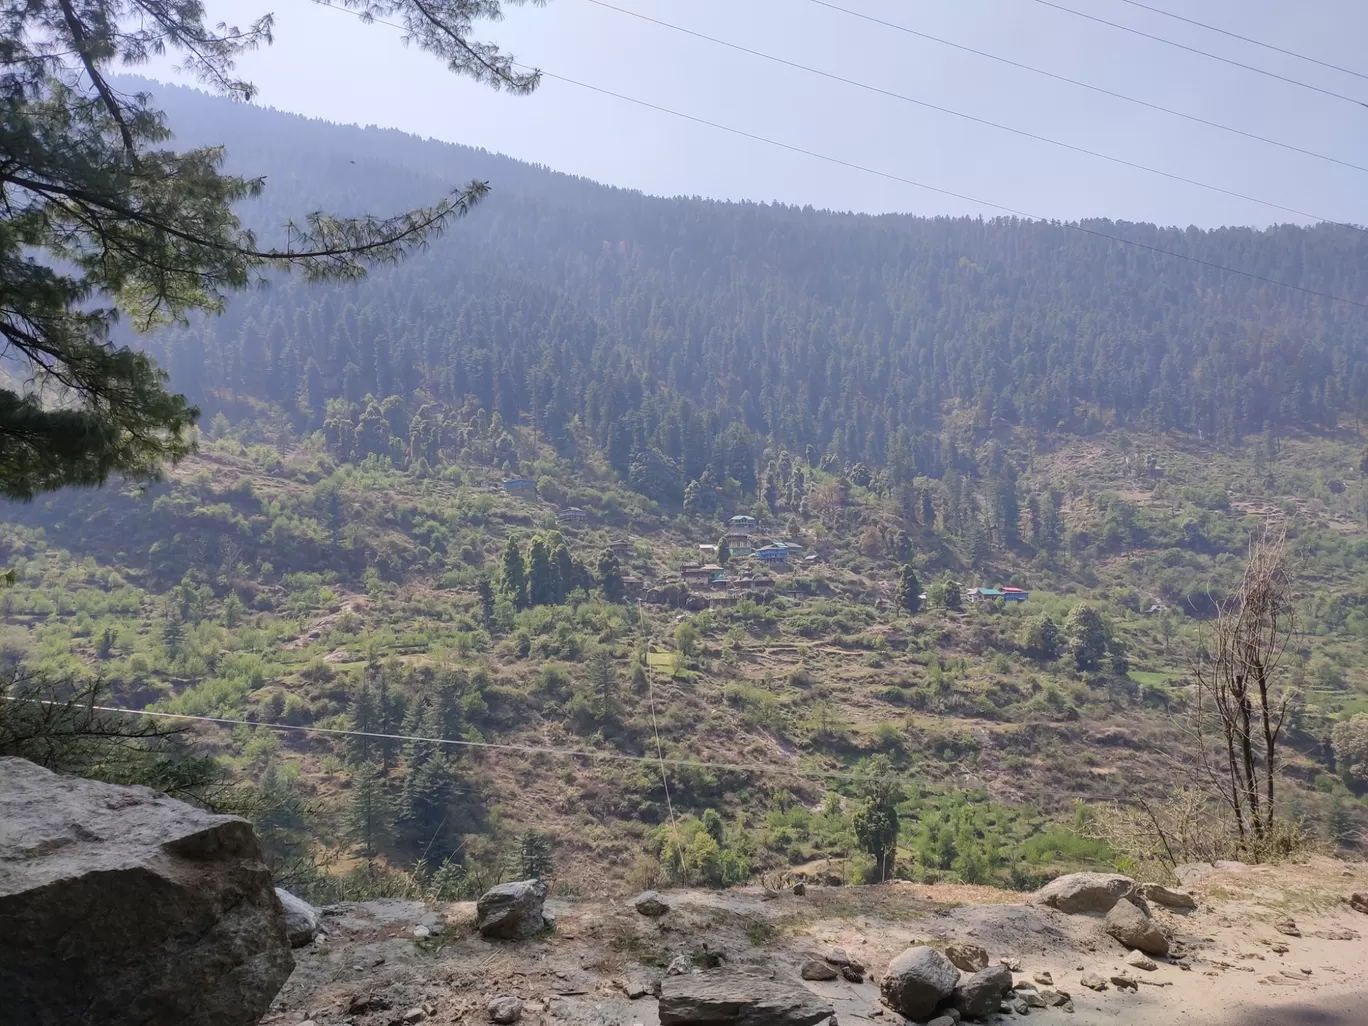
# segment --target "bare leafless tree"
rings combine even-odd
[[[1191,732],[1196,742],[1200,767],[1205,783],[1231,812],[1242,852],[1258,860],[1273,855],[1277,833],[1277,791],[1278,747],[1291,696],[1283,671],[1282,657],[1295,628],[1286,529],[1268,527],[1250,543],[1249,559],[1237,593],[1219,604],[1216,621],[1205,637],[1193,669],[1196,691]]]

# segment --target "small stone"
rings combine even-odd
[[[1276,920],[1273,925],[1276,931],[1287,936],[1296,937],[1300,937],[1301,933],[1295,922],[1291,917],[1283,916]]]
[[[1160,927],[1147,912],[1129,900],[1121,900],[1106,914],[1105,929],[1108,934],[1131,949],[1138,949],[1148,954],[1162,956],[1168,954],[1170,945],[1168,939]]]
[[[851,965],[845,965],[840,967],[840,975],[845,981],[856,984],[862,984],[864,981],[864,973],[858,968]]]
[[[1013,1006],[1014,1010],[1018,1015],[1025,1016],[1029,1015],[1030,1007],[1024,1000],[1017,1000]]]
[[[684,975],[689,973],[692,967],[688,959],[684,956],[680,955],[675,957],[669,964],[666,970],[665,976],[670,977]]]
[[[1020,972],[1022,969],[1022,962],[1020,958],[1012,957],[1004,957],[999,959],[999,963],[1007,967],[1013,972]]]
[[[1280,954],[1284,954],[1288,953],[1290,949],[1287,944],[1280,942],[1275,942],[1270,945],[1270,949],[1275,953]]]
[[[884,1009],[881,1005],[876,1005],[869,1011],[868,1016],[874,1018],[883,1017],[885,1013]]]
[[[975,973],[986,969],[989,963],[988,953],[981,946],[971,943],[955,941],[947,945],[945,949],[945,956],[959,969],[968,973]]]
[[[1169,908],[1183,910],[1195,909],[1197,905],[1195,898],[1188,892],[1173,890],[1156,883],[1145,883],[1140,886],[1139,892],[1142,897],[1151,902]]]
[[[1067,992],[1051,988],[1047,988],[1040,991],[1040,996],[1048,1007],[1061,1007],[1070,1001],[1071,997]]]
[[[649,890],[639,895],[633,902],[634,907],[638,913],[648,917],[655,918],[666,915],[670,909],[669,905],[658,892]]]
[[[1080,979],[1080,984],[1089,989],[1099,992],[1104,991],[1108,989],[1107,981],[1100,976],[1094,973],[1085,973]]]
[[[1155,962],[1142,952],[1136,950],[1131,952],[1125,963],[1132,967],[1146,971],[1156,971],[1158,967]]]
[[[503,1026],[517,1022],[523,1013],[523,1002],[520,998],[505,995],[492,998],[487,1005],[487,1013],[490,1021]]]
[[[644,997],[650,993],[650,987],[639,981],[631,981],[623,986],[624,993],[631,1000],[636,1000]]]
[[[1357,892],[1350,895],[1346,900],[1352,909],[1361,913],[1368,914],[1368,892]]]
[[[1312,975],[1312,969],[1304,967],[1300,969],[1301,973],[1307,976]]]
[[[1119,990],[1128,990],[1133,991],[1138,990],[1138,985],[1135,980],[1124,974],[1117,974],[1110,977],[1110,982]]]
[[[956,1026],[956,1020],[948,1016],[940,1016],[928,1022],[927,1026]]]
[[[804,963],[800,970],[800,975],[803,980],[818,982],[835,980],[839,977],[838,969],[824,961],[814,959]]]
[[[862,974],[865,972],[865,967],[857,960],[853,958],[843,949],[835,948],[824,956],[825,960],[833,966],[842,967],[849,967]]]
[[[430,928],[424,925],[419,925],[413,928],[413,934],[414,938],[419,940],[428,938],[431,934]]]
[[[414,1024],[422,1022],[427,1016],[423,1009],[419,1007],[415,1007],[409,1009],[403,1013],[402,1020],[404,1024]]]
[[[1033,979],[1036,984],[1047,987],[1053,985],[1053,981],[1052,974],[1048,971],[1041,971],[1033,974]]]
[[[792,892],[794,895],[800,897],[805,896],[806,890],[804,882],[798,882],[793,885]]]
[[[1048,1007],[1048,1003],[1040,992],[1034,989],[1018,991],[1018,998],[1030,1008],[1044,1008]]]

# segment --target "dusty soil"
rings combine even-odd
[[[438,1024],[485,1023],[488,998],[509,993],[526,1001],[522,1021],[530,1026],[657,1026],[656,1004],[648,989],[677,955],[794,979],[801,962],[839,946],[871,970],[865,983],[800,983],[830,1001],[841,1023],[901,1024],[902,1018],[879,1006],[878,976],[893,956],[914,942],[974,941],[995,959],[1010,959],[1021,982],[1044,970],[1073,998],[1075,1011],[1031,1010],[1033,1020],[1081,1026],[1142,1026],[1170,1024],[1361,1026],[1368,1021],[1368,918],[1340,900],[1351,891],[1368,890],[1368,867],[1324,859],[1297,866],[1206,868],[1187,880],[1200,908],[1184,915],[1154,909],[1187,957],[1146,972],[1125,966],[1127,952],[1103,932],[1101,920],[1020,904],[1021,896],[987,889],[898,884],[876,887],[808,887],[804,896],[755,890],[666,892],[672,911],[657,921],[637,914],[628,901],[547,901],[556,926],[543,937],[522,943],[489,943],[475,935],[473,903],[430,908],[415,902],[389,901],[337,906],[327,910],[328,941],[296,953],[297,966],[266,1023],[281,1026],[311,1021],[319,1025],[387,1026],[408,1020]],[[1122,971],[1141,982],[1137,991],[1089,991],[1078,984],[1085,971],[1108,977]],[[415,939],[414,927],[442,919],[441,935]],[[1278,931],[1276,923],[1291,918],[1300,937]],[[635,983],[649,992],[635,1001],[627,996]]]

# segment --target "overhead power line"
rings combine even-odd
[[[1270,201],[1078,145],[998,122],[796,62],[666,21],[601,0],[585,0],[587,3],[698,39],[830,80],[985,126],[1193,186],[1288,213],[1361,231],[1368,230],[1318,214]]]
[[[936,186],[838,157],[784,142],[575,79],[518,63],[525,70],[536,70],[547,78],[737,136],[850,169],[1026,219],[1056,224],[1065,229],[1156,254],[1173,258],[1356,308],[1368,309],[1368,303],[1288,282],[1278,279],[1094,229],[1079,223],[1065,221]],[[325,0],[315,0],[320,6],[358,17],[356,12],[334,6]],[[373,18],[375,22],[403,31],[403,26]]]
[[[596,760],[606,762],[649,764],[691,769],[708,769],[749,774],[863,781],[893,781],[925,787],[925,782],[900,774],[877,774],[782,765],[774,763],[744,763],[623,753],[596,750],[471,740],[256,721],[243,718],[201,715],[153,710],[139,710],[116,706],[81,704],[81,712],[96,712],[224,727],[242,727],[337,737],[353,737],[409,743],[418,742],[468,749],[499,751],[548,757]],[[1132,795],[1124,793],[1100,793],[1014,786],[1009,790],[1024,795],[1118,801],[1132,801]],[[66,704],[58,701],[6,696],[6,701],[61,708]],[[966,786],[965,790],[991,790],[986,785]]]
[[[1311,56],[1287,49],[1169,11],[1135,0],[1120,0],[1124,3],[1232,38],[1282,54],[1362,79],[1368,80],[1368,74],[1363,73],[1328,62]]]
[[[1047,7],[1161,43],[1229,65],[1360,106],[1368,107],[1368,102],[1330,89],[1320,87],[1300,80],[1225,57],[1129,26],[1103,18],[1048,0],[1032,0],[1041,5]]]
[[[808,0],[814,4],[871,23],[1058,81],[1141,106],[1162,113],[1286,150],[1359,171],[1368,172],[1368,166],[1362,165],[1208,119],[1087,82],[962,44],[824,0]]]

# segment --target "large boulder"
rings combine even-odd
[[[119,786],[59,775],[20,759],[0,758],[0,955],[0,1020],[34,1026],[98,1023],[104,1026],[244,1026],[258,1022],[293,969],[284,913],[250,823],[235,817],[209,814],[146,788]]]
[[[1013,973],[1007,966],[999,964],[976,972],[966,978],[954,989],[952,997],[953,1006],[966,1019],[984,1018],[999,1010],[1003,996],[1012,991],[1014,982]]]
[[[959,981],[960,972],[941,951],[927,946],[915,946],[904,951],[891,961],[881,981],[881,994],[889,1006],[907,1018],[915,1020],[928,1020],[939,1004],[953,992]]]
[[[713,969],[679,976],[669,976],[662,981],[658,1007],[659,1022],[664,1026],[676,1024],[695,1024],[713,1026],[811,1026],[833,1017],[833,1008],[798,983],[769,980],[725,969]]]
[[[1147,912],[1131,901],[1118,901],[1107,914],[1105,922],[1106,932],[1128,948],[1138,950],[1148,955],[1165,956],[1169,950],[1169,940],[1160,927]]]
[[[315,936],[320,932],[321,920],[319,911],[310,904],[281,888],[274,888],[284,910],[288,940],[293,948],[302,947],[312,942]]]
[[[670,911],[670,906],[659,893],[653,890],[644,891],[634,900],[633,905],[637,912],[645,916],[653,918],[664,916]]]
[[[1051,907],[1068,914],[1089,914],[1104,915],[1134,890],[1134,882],[1131,878],[1118,874],[1084,872],[1064,875],[1050,882],[1032,896],[1031,902]]]
[[[477,929],[484,938],[518,940],[529,938],[543,929],[546,924],[543,908],[548,886],[542,881],[533,879],[496,885],[477,900]]]

